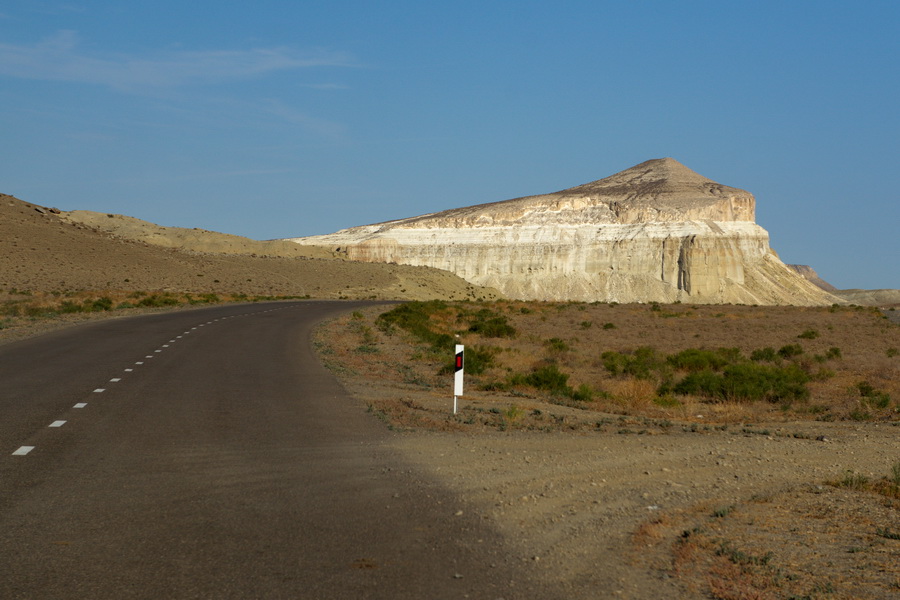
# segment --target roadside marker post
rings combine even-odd
[[[457,414],[458,406],[457,397],[463,395],[464,360],[464,346],[457,344],[455,347],[455,362],[454,385],[453,415]]]

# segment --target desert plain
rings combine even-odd
[[[403,320],[382,317],[398,305],[387,303],[323,324],[314,342],[325,364],[392,434],[390,444],[402,450],[419,475],[440,481],[459,498],[445,518],[474,513],[506,537],[509,549],[534,576],[553,583],[569,598],[900,598],[900,333],[895,306],[768,307],[725,305],[516,302],[437,269],[352,262],[319,249],[227,238],[213,232],[172,230],[114,215],[71,216],[5,196],[0,199],[0,343],[89,319],[125,317],[141,311],[182,310],[211,302],[286,297],[436,301],[412,306],[425,312],[427,330],[465,344],[472,368],[481,361],[482,372],[466,374],[466,388],[454,416],[447,338],[425,339]],[[786,378],[787,388],[766,388],[758,399],[744,389],[722,387],[727,372]],[[707,387],[692,387],[684,380],[701,371]]]

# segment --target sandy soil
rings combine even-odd
[[[383,336],[374,326],[375,309],[326,324],[316,342],[325,361],[350,390],[397,432],[395,443],[418,467],[460,494],[459,511],[474,511],[506,536],[522,561],[572,598],[716,598],[726,600],[763,598],[900,598],[900,486],[890,496],[868,488],[870,483],[885,483],[900,462],[900,423],[895,416],[876,422],[798,420],[765,406],[754,412],[693,415],[688,419],[652,417],[624,403],[619,412],[565,406],[547,396],[486,393],[472,387],[460,401],[460,415],[452,416],[452,388],[448,375],[441,384],[432,377],[436,370],[402,335]],[[620,324],[617,334],[626,337],[641,330],[641,323]],[[797,325],[810,315],[798,308]],[[879,327],[877,317],[861,315]],[[756,420],[738,422],[733,414]]]

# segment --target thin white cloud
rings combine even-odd
[[[169,51],[150,58],[124,55],[107,55],[93,56],[79,50],[77,33],[70,31],[63,31],[34,45],[19,45],[0,43],[0,75],[19,78],[86,83],[106,86],[122,91],[134,92],[151,88],[171,88],[180,86],[211,84],[258,77],[272,72],[317,67],[354,67],[353,59],[345,53],[323,51],[305,54],[289,47],[258,48],[247,50],[185,51]]]
[[[270,114],[281,118],[288,122],[299,126],[311,132],[334,141],[339,141],[344,138],[346,131],[346,126],[340,123],[335,122],[311,116],[303,111],[293,108],[278,100],[272,100],[265,104],[264,110]]]

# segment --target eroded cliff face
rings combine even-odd
[[[787,268],[770,249],[767,232],[754,223],[755,201],[749,192],[721,185],[703,177],[670,158],[649,161],[605,179],[555,193],[462,208],[390,222],[347,229],[328,235],[293,239],[296,243],[328,246],[354,260],[430,266],[450,271],[473,283],[497,288],[510,298],[545,300],[775,304],[831,304],[837,300]]]

